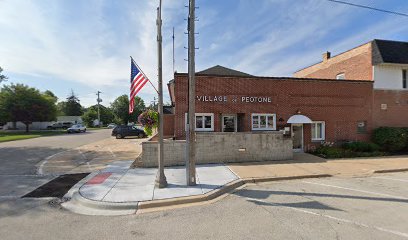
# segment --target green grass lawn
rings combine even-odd
[[[27,133],[23,131],[9,132],[10,131],[4,132],[0,131],[0,142],[4,142],[11,141],[27,139],[40,137],[47,136],[59,135],[60,134],[66,133],[67,132],[62,130],[60,131],[31,131]]]

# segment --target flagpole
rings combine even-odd
[[[158,103],[159,124],[159,128],[158,157],[158,171],[156,177],[155,186],[159,188],[164,188],[167,186],[167,182],[164,171],[164,155],[163,132],[163,95],[162,72],[162,37],[161,30],[162,26],[161,13],[162,0],[159,1],[159,6],[157,9],[157,38],[158,60],[158,89],[159,87],[158,96],[159,96]]]
[[[150,80],[142,70],[138,64],[136,63],[132,57],[133,56],[130,56],[131,60],[138,68],[144,76],[149,82],[155,90],[158,94],[159,93],[155,86],[153,84]]]

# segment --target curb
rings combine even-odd
[[[161,207],[166,207],[176,205],[194,203],[208,201],[216,198],[241,186],[245,184],[244,180],[239,179],[226,184],[217,189],[211,191],[207,193],[200,195],[196,195],[192,196],[175,198],[156,200],[140,202],[138,208],[138,209],[145,209]]]
[[[399,169],[393,169],[379,170],[375,170],[374,173],[388,173],[399,172],[403,172],[408,171],[408,168],[403,168]]]
[[[197,203],[202,202],[206,202],[213,200],[242,186],[249,183],[257,183],[290,180],[309,178],[321,178],[334,176],[327,174],[316,174],[314,175],[306,175],[283,177],[274,177],[254,178],[238,179],[228,183],[219,188],[203,194],[183,197],[155,200],[136,202],[124,202],[120,203],[96,201],[87,198],[81,195],[79,191],[75,191],[72,195],[71,202],[72,204],[81,205],[86,208],[97,210],[106,211],[107,215],[111,215],[111,211],[121,211],[132,210],[134,211],[158,208],[174,206],[185,204]],[[81,213],[81,211],[76,210],[77,213]],[[103,212],[97,215],[104,215]],[[83,211],[84,215],[88,211]]]
[[[138,207],[138,203],[140,202],[122,202],[118,203],[114,202],[105,202],[92,200],[85,197],[80,194],[80,192],[75,192],[73,195],[71,200],[73,200],[77,202],[79,202],[84,206],[90,208],[101,210],[136,210]]]

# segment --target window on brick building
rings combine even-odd
[[[311,128],[312,134],[311,132],[312,140],[317,141],[325,140],[325,122],[323,121],[315,121],[311,124]]]
[[[197,113],[195,114],[196,118],[195,125],[195,130],[198,131],[214,131],[214,114],[212,113]],[[185,115],[185,122],[187,123],[187,112]],[[186,131],[187,129],[187,124],[186,125]]]
[[[272,130],[276,130],[276,114],[252,114],[252,118],[251,120],[252,126],[252,130],[257,131],[263,131]]]
[[[408,85],[407,82],[408,81],[407,78],[407,70],[405,69],[403,70],[402,71],[402,85],[403,89],[407,89],[408,88],[407,85]]]
[[[358,121],[357,124],[357,133],[367,133],[367,121]]]
[[[343,80],[345,79],[345,73],[340,73],[336,75],[336,79]]]

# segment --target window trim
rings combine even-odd
[[[339,80],[345,80],[346,78],[344,71],[343,73],[339,73],[336,75],[336,79]],[[339,77],[342,76],[342,78]]]
[[[194,123],[196,127],[196,120],[198,116],[203,116],[201,117],[210,116],[211,118],[211,128],[195,128],[195,131],[198,132],[210,132],[214,131],[214,113],[195,113],[195,121]],[[185,129],[187,132],[187,118],[188,114],[186,112],[185,114]]]
[[[258,113],[252,113],[251,116],[251,120],[250,118],[251,124],[251,130],[254,131],[275,131],[276,129],[276,114]],[[273,116],[273,128],[254,128],[253,119],[254,116],[258,116],[258,122],[260,122],[260,116],[266,116],[267,118],[267,122],[269,122],[269,117]]]
[[[314,121],[310,124],[312,125],[317,124],[322,124],[322,134],[321,138],[313,138],[313,126],[311,126],[311,140],[314,141],[324,141],[325,139],[325,132],[326,128],[325,125],[325,121]],[[315,135],[317,135],[317,132],[315,132]],[[317,129],[316,126],[315,129]]]

